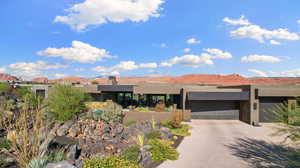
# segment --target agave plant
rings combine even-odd
[[[136,138],[136,142],[142,149],[144,147],[145,143],[145,135],[144,134],[140,134],[139,135],[138,134]]]
[[[46,168],[47,164],[47,159],[43,158],[36,158],[30,161],[30,163],[25,167],[28,168]]]

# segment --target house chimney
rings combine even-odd
[[[118,85],[118,83],[116,79],[116,76],[109,76],[108,81],[109,84],[112,85]]]

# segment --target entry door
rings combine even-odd
[[[205,119],[224,120],[238,120],[239,118],[239,110],[240,108],[239,101],[189,101],[188,106],[190,107],[188,108],[192,110],[192,118],[195,119]]]

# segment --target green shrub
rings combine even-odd
[[[122,124],[128,127],[137,123],[138,122],[134,120],[130,120]]]
[[[11,87],[8,83],[0,83],[0,94],[6,93],[10,91]]]
[[[85,160],[83,166],[83,168],[141,168],[137,163],[132,161],[126,160],[119,156],[115,156],[114,155],[104,158],[96,157],[89,159]]]
[[[146,136],[148,140],[149,138],[149,140],[152,139],[157,139],[161,138],[161,133],[158,131],[157,130],[149,132]]]
[[[170,129],[172,134],[178,135],[181,136],[189,136],[192,134],[189,132],[190,126],[186,124],[180,124],[178,128],[173,126],[172,122],[168,121],[169,122],[161,122],[161,126],[166,127]]]
[[[30,93],[32,93],[32,91],[30,87],[19,87],[21,88],[17,88],[16,93],[16,95],[20,98],[22,98],[26,95]]]
[[[133,110],[136,112],[151,112],[150,108],[148,107],[138,107]]]
[[[149,143],[151,147],[150,147],[149,151],[150,151],[152,156],[152,160],[159,162],[169,160],[177,160],[179,156],[179,154],[176,149],[175,149],[171,146],[173,143],[172,141],[168,141],[155,139],[151,139]]]
[[[183,136],[189,136],[192,134],[189,132],[190,126],[186,124],[181,124],[181,128],[175,128],[171,129],[171,133],[176,135]]]
[[[134,162],[138,162],[138,158],[140,153],[140,150],[138,146],[134,146],[130,147],[123,151],[122,156],[125,160],[134,161]]]
[[[51,163],[55,163],[65,160],[65,157],[64,152],[60,151],[53,151],[55,152],[51,152],[47,157],[47,161]]]
[[[10,149],[11,145],[11,142],[5,138],[0,138],[0,149]]]
[[[92,81],[91,84],[94,85],[98,85],[100,83],[96,81]]]
[[[66,121],[71,119],[76,115],[77,115],[85,110],[85,106],[84,102],[89,100],[89,98],[85,92],[81,89],[68,85],[61,85],[57,84],[50,90],[48,100],[48,104],[50,117],[52,117],[56,120],[61,121]]]
[[[108,123],[111,122],[121,122],[123,120],[124,114],[122,110],[122,107],[116,103],[112,102],[113,101],[108,101],[106,107],[96,109],[92,111],[94,119],[96,119],[104,121]]]

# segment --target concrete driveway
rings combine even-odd
[[[282,147],[278,144],[283,141],[283,137],[276,137],[269,135],[274,133],[274,124],[265,124],[261,127],[254,127],[239,121],[226,121],[204,120],[195,120],[191,122],[192,130],[192,136],[186,138],[179,147],[180,157],[178,161],[168,161],[162,164],[159,168],[268,168],[281,167],[283,160],[282,151],[286,151],[286,148]]]

